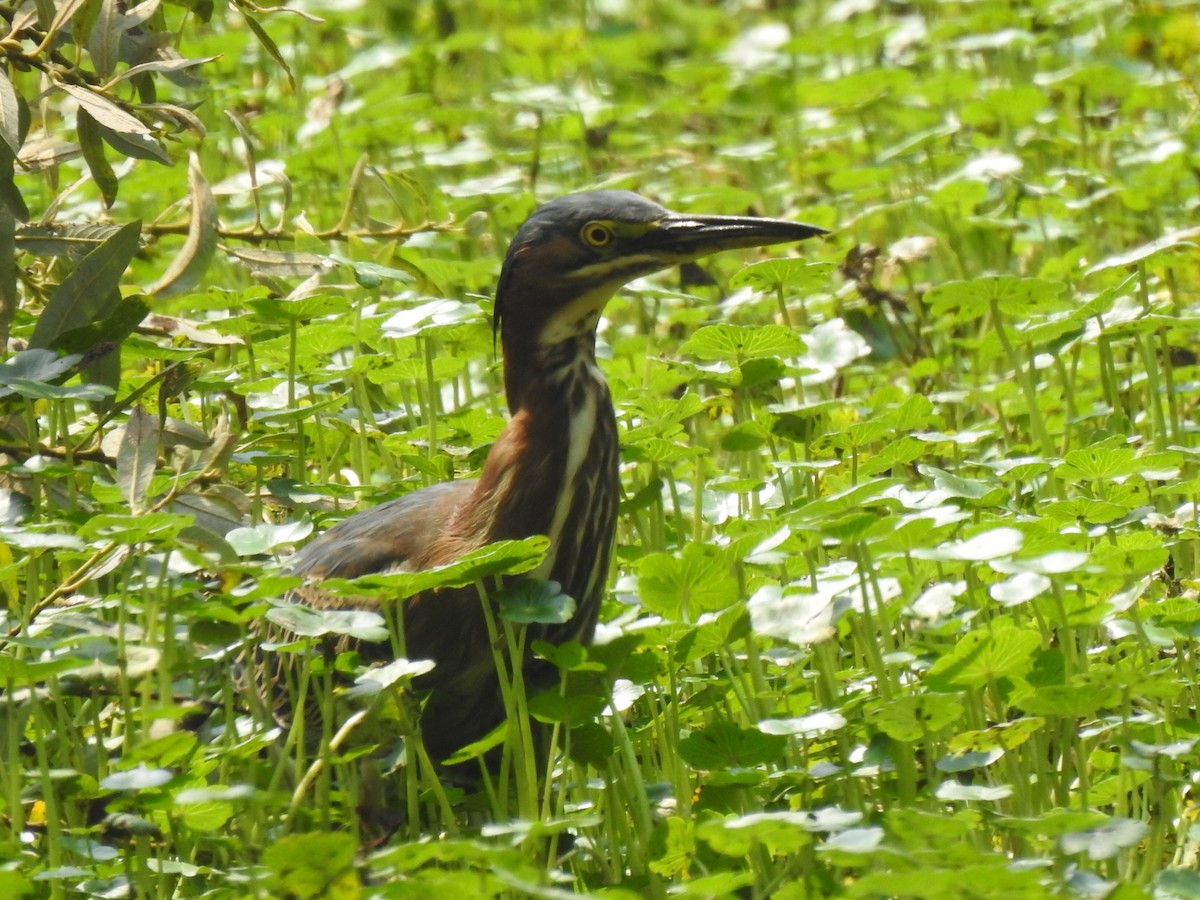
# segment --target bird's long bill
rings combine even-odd
[[[769,218],[711,215],[690,215],[673,213],[657,222],[655,228],[645,236],[646,242],[659,252],[677,254],[681,257],[696,258],[724,250],[754,247],[796,241],[829,233],[826,229],[803,223]]]

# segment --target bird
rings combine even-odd
[[[516,232],[503,261],[495,295],[493,327],[501,348],[508,421],[488,452],[479,477],[434,484],[349,516],[296,552],[286,570],[304,579],[290,599],[318,608],[362,607],[374,602],[323,592],[321,581],[394,571],[420,571],[448,563],[493,542],[544,535],[550,540],[543,562],[525,576],[554,582],[576,603],[573,617],[563,624],[534,626],[537,637],[553,643],[591,643],[605,592],[617,522],[619,494],[619,439],[611,394],[596,357],[597,327],[606,304],[630,280],[720,251],[798,241],[827,233],[823,227],[765,217],[679,214],[628,190],[597,190],[559,196],[536,209]],[[413,688],[427,696],[418,723],[429,757],[438,761],[492,731],[504,718],[504,709],[480,596],[474,587],[430,591],[402,602],[403,630],[408,657],[433,660],[433,670],[412,680]],[[358,647],[362,661],[386,660],[387,642]]]

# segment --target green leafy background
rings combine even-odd
[[[477,2],[299,3],[273,10],[181,0],[139,7],[88,1],[0,6],[10,34],[0,45],[0,326],[9,348],[0,372],[0,691],[0,894],[7,896],[273,897],[604,896],[1197,897],[1197,875],[1198,393],[1200,330],[1200,6],[1193,2],[974,2]],[[353,656],[320,654],[325,635],[386,636],[386,614],[311,615],[270,652],[296,661],[279,689],[321,706],[321,735],[281,726],[246,691],[244,655],[295,579],[279,573],[290,550],[349,513],[434,482],[477,472],[504,419],[490,320],[493,287],[508,239],[540,199],[600,186],[634,189],[679,210],[785,216],[832,229],[826,241],[720,258],[633,284],[608,306],[599,341],[619,414],[623,496],[616,560],[597,647],[534,647],[562,673],[559,689],[527,701],[566,753],[543,786],[515,761],[516,799],[503,790],[473,809],[461,786],[426,782],[400,750],[416,662],[361,675]],[[430,578],[465,583],[536,565],[537,541],[492,549]],[[565,598],[545,586],[503,600],[518,622],[564,615]],[[435,583],[405,574],[340,589],[387,596]],[[389,819],[362,810],[397,787],[408,788]]]

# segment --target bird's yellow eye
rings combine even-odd
[[[603,222],[593,221],[584,225],[580,233],[582,240],[590,246],[598,248],[606,246],[611,242],[614,236],[611,228]]]

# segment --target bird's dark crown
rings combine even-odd
[[[515,250],[557,234],[568,233],[573,234],[592,220],[627,222],[633,224],[652,223],[670,214],[667,209],[633,192],[621,190],[598,190],[567,195],[551,200],[534,211],[518,231],[513,240],[509,255]]]

